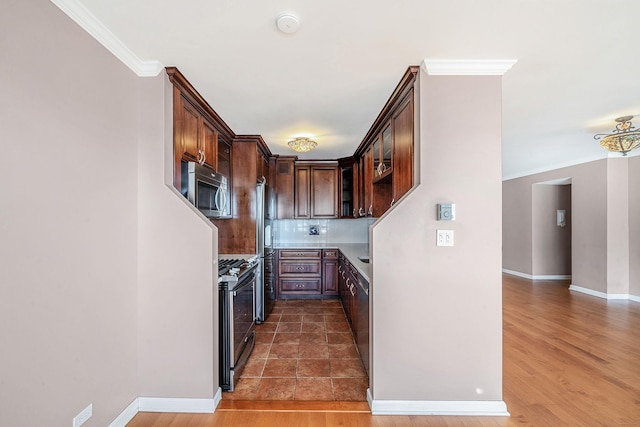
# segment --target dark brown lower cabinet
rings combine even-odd
[[[294,296],[294,295],[299,296],[300,294],[309,295],[317,295],[321,293],[321,278],[280,278],[280,293],[285,295]]]
[[[369,369],[369,286],[368,282],[359,274],[357,278],[356,313],[356,321],[355,336],[358,350],[360,354],[363,364],[368,375],[370,374]]]
[[[337,249],[282,249],[277,251],[278,267],[278,298],[286,299],[291,298],[332,298],[339,297],[342,303],[361,357],[365,369],[369,372],[369,284],[343,254]]]
[[[305,298],[309,297],[313,298],[322,297],[323,285],[323,275],[322,250],[292,249],[282,249],[278,251],[278,298],[286,299],[289,298]]]
[[[328,250],[324,249],[323,252],[323,274],[322,293],[325,295],[339,295],[338,286],[338,250],[334,249]]]
[[[338,283],[338,249],[279,249],[278,254],[278,298],[330,298],[339,296]]]

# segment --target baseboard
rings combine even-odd
[[[125,427],[135,416],[138,412],[138,398],[136,398],[120,413],[116,419],[109,424],[109,427]]]
[[[112,423],[108,427],[125,427],[135,416],[139,412],[172,412],[195,413],[213,413],[222,399],[221,388],[218,388],[215,395],[212,399],[204,398],[200,399],[188,398],[169,398],[147,397],[138,397],[121,412]]]
[[[368,390],[367,395],[371,409],[372,415],[420,415],[443,416],[510,416],[504,401],[411,401],[389,400],[373,400]]]
[[[502,272],[508,274],[513,275],[531,280],[570,280],[572,277],[572,275],[532,275],[511,270],[506,269],[502,269]]]
[[[578,286],[571,284],[569,288],[570,291],[574,291],[582,293],[604,299],[611,300],[630,300],[636,302],[640,302],[640,297],[638,296],[627,294],[618,294],[606,293]]]
[[[213,398],[214,402],[214,411],[216,407],[217,408],[222,399],[222,391],[220,387],[219,386]]]
[[[216,407],[215,398],[170,398],[148,397],[139,397],[138,399],[139,409],[138,407],[139,412],[171,412],[194,413],[213,413]]]

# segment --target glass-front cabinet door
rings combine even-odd
[[[383,165],[382,170],[382,174],[386,171],[391,169],[392,165],[392,137],[391,126],[389,123],[385,128],[382,133],[382,163]]]
[[[382,144],[380,135],[379,134],[373,145],[372,151],[373,155],[373,160],[374,176],[377,177],[381,174],[381,170],[382,170],[380,166],[382,161],[381,160],[381,148]]]

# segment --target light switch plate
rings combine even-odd
[[[454,246],[454,231],[452,230],[437,230],[437,246]]]

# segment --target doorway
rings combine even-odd
[[[534,279],[553,280],[571,279],[572,270],[572,238],[571,177],[533,184],[532,192],[532,275]]]

